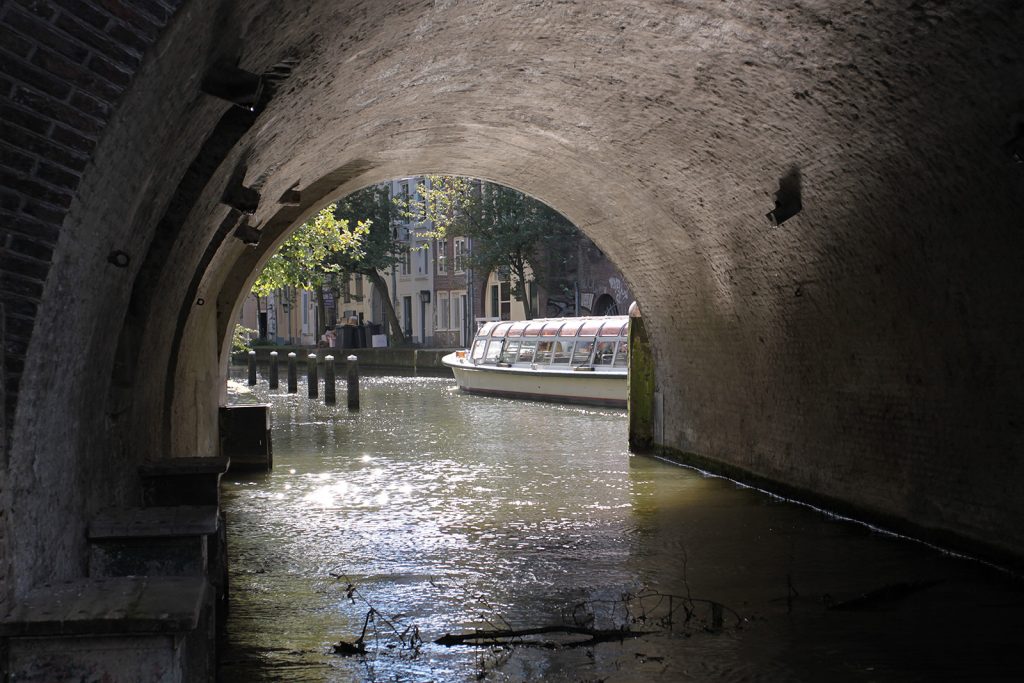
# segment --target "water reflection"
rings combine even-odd
[[[1015,614],[1024,600],[1017,584],[975,565],[685,469],[627,453],[624,412],[469,397],[454,391],[451,379],[417,377],[366,378],[358,414],[293,395],[256,390],[255,397],[273,403],[276,469],[265,475],[225,477],[224,487],[232,576],[231,641],[222,670],[225,680],[575,681],[782,680],[928,680],[938,673],[971,679],[1022,672],[1012,655],[1024,636]],[[579,649],[446,647],[430,642],[447,632],[576,622],[653,631],[644,637]],[[825,600],[843,601],[882,587],[924,579],[939,581],[928,589],[855,611],[827,610]],[[364,658],[334,655],[332,643],[356,640],[366,625],[369,650]],[[418,628],[424,643],[413,650],[399,634]],[[670,594],[675,615],[670,630],[664,620]],[[714,621],[713,603],[725,605],[719,624]],[[694,610],[689,624],[680,597]]]

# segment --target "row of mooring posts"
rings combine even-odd
[[[359,380],[358,357],[350,354],[346,359],[347,363],[346,381],[347,385],[347,405],[350,410],[359,410]],[[336,373],[334,356],[328,354],[324,359],[324,403],[333,406],[336,402]],[[318,356],[312,353],[306,357],[308,398],[319,398]],[[287,370],[287,393],[297,393],[297,354],[291,351],[288,355]],[[272,389],[279,389],[279,357],[276,351],[270,352],[268,387]],[[257,385],[257,375],[256,352],[251,350],[248,355],[248,386]]]

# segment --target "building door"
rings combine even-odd
[[[470,322],[467,310],[467,294],[459,294],[456,298],[456,317],[459,333],[458,346],[468,346],[468,337],[470,326]]]
[[[405,296],[403,299],[403,330],[405,335],[408,340],[412,341],[412,296]]]

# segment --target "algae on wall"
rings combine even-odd
[[[652,449],[654,438],[655,378],[654,359],[649,340],[642,318],[630,316],[629,329],[629,359],[627,401],[629,428],[629,448],[634,451],[646,451]]]

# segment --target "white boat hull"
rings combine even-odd
[[[451,368],[461,390],[473,394],[616,407],[626,407],[627,382],[625,369],[619,372],[611,371],[535,370],[524,368],[476,364],[453,353],[443,357],[444,364]]]

